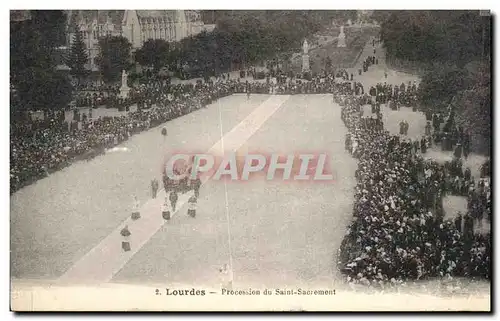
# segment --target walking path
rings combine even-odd
[[[69,284],[80,283],[104,283],[110,281],[114,275],[122,269],[127,263],[166,222],[161,215],[161,205],[166,196],[165,191],[161,190],[157,199],[151,199],[140,208],[141,218],[136,221],[129,218],[119,226],[100,243],[86,254],[59,279],[60,282]],[[240,123],[224,136],[206,152],[211,155],[221,155],[228,152],[234,152],[248,140],[281,106],[290,96],[271,96]],[[127,225],[131,233],[130,239],[131,251],[125,252],[121,249],[122,238],[119,232]],[[192,190],[188,193],[182,194],[179,198],[176,210],[171,216],[177,215],[181,211],[187,211],[183,208],[192,194]],[[205,176],[202,184],[206,182],[209,178]]]

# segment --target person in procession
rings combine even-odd
[[[187,214],[192,217],[194,218],[196,215],[196,211],[197,199],[194,195],[190,197],[188,201],[188,210]]]
[[[171,206],[173,212],[175,212],[176,208],[176,204],[178,200],[178,195],[176,191],[174,190],[173,189],[170,193],[169,198]]]
[[[219,272],[221,279],[221,290],[232,290],[232,285],[233,281],[232,278],[232,274],[228,266],[228,264],[224,264],[220,269],[219,267]]]
[[[196,177],[196,178],[191,180],[191,188],[193,189],[195,197],[198,198],[199,196],[199,191],[202,184],[200,177]]]
[[[132,216],[130,217],[134,220],[136,220],[140,218],[140,203],[137,197],[138,196],[134,196]]]
[[[159,187],[159,184],[157,179],[155,177],[151,182],[152,194],[152,198],[154,199],[156,198]]]
[[[170,220],[171,216],[171,213],[169,203],[169,199],[165,197],[165,199],[162,205],[161,206],[161,210],[163,219],[168,220]]]
[[[122,250],[126,252],[131,251],[130,240],[131,233],[128,227],[128,225],[126,225],[120,232],[121,237],[122,235]]]

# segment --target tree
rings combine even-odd
[[[385,23],[389,18],[393,12],[394,11],[384,10],[374,10],[371,16],[371,18],[380,24]]]
[[[492,154],[491,153],[492,123],[492,117],[491,94],[489,85],[461,92],[457,96],[457,116],[455,117],[458,124],[462,126],[471,133],[471,149],[472,151],[488,155]]]
[[[122,70],[128,70],[132,66],[130,56],[132,46],[128,40],[121,36],[107,36],[99,39],[99,54],[97,58],[97,62],[102,76],[105,82],[116,82],[120,77]]]
[[[216,32],[207,32],[205,31],[193,36],[186,38],[181,41],[180,55],[181,65],[185,64],[189,66],[189,73],[201,75],[199,74],[207,75],[213,72],[219,63],[217,55],[218,47],[216,39]]]
[[[478,86],[483,86],[489,82],[488,78],[480,77],[485,74],[486,69],[483,64],[478,73],[468,62],[476,60],[489,60],[485,53],[486,49],[490,48],[489,44],[485,43],[488,39],[485,35],[489,30],[489,25],[485,17],[481,17],[478,11],[397,11],[377,15],[381,22],[381,36],[386,48],[387,56],[409,61],[419,64],[429,69],[423,76],[418,95],[420,103],[424,106],[434,108],[441,108],[447,106],[452,98],[462,91]]]
[[[319,30],[322,23],[330,23],[329,16],[320,11],[278,10],[261,10],[257,11],[223,11],[209,12],[217,26],[213,32],[204,32],[194,36],[183,39],[180,44],[181,50],[180,59],[198,72],[225,72],[235,66],[241,68],[262,61],[276,59],[283,53],[289,53],[300,50],[303,39],[310,36]],[[347,12],[340,11],[344,16]]]
[[[31,18],[23,21],[10,21],[10,62],[12,81],[15,86],[18,76],[22,74],[25,69],[36,67],[46,69],[51,69],[55,67],[54,54],[55,49],[64,43],[65,27],[65,16],[63,11],[51,10],[32,10],[30,13]],[[25,82],[25,79],[20,80]]]
[[[163,67],[171,63],[170,58],[170,48],[169,44],[165,40],[159,39],[149,39],[143,44],[142,48],[136,51],[135,56],[136,61],[143,66],[148,66],[152,67],[157,72]]]
[[[62,10],[31,10],[32,22],[37,31],[41,37],[42,42],[46,49],[51,49],[53,50],[59,46],[63,46],[66,42],[66,28],[67,18],[65,12]]]
[[[355,10],[331,10],[327,11],[320,11],[319,14],[320,14],[325,18],[331,21],[332,20],[336,22],[337,24],[344,25],[350,20],[353,22],[355,21],[358,15],[357,11]]]
[[[55,70],[56,64],[54,59],[56,48],[65,42],[65,25],[66,21],[64,12],[59,10],[31,10],[30,14],[31,18],[23,21],[10,21],[10,72],[11,86],[15,92],[16,104],[11,111],[20,111],[34,109],[48,110],[53,109],[65,108],[71,99],[72,89],[69,78]]]
[[[461,68],[470,61],[481,57],[491,48],[487,36],[490,32],[489,17],[481,17],[478,11],[398,11],[387,13],[376,19],[382,19],[381,28],[381,37],[384,42],[388,56],[419,62],[452,62]]]
[[[67,60],[67,64],[71,69],[70,74],[77,78],[79,82],[88,75],[88,70],[84,67],[88,60],[88,56],[86,50],[85,45],[83,41],[81,32],[77,31],[74,36],[72,46],[71,44],[70,52],[69,56]]]
[[[33,68],[25,70],[19,78],[25,80],[18,82],[16,87],[17,95],[20,99],[19,104],[15,110],[47,110],[62,109],[66,107],[72,99],[72,86],[67,76],[53,69]]]
[[[217,72],[225,71],[231,69],[231,65],[233,54],[233,48],[231,44],[231,36],[228,32],[222,31],[215,29],[214,33],[216,44],[216,55],[217,63],[216,61],[217,68]]]
[[[422,77],[417,96],[421,105],[425,107],[436,109],[442,109],[443,112],[452,99],[459,91],[467,89],[468,85],[468,76],[465,70],[450,66],[442,66],[440,69],[437,65],[433,70],[428,72]]]

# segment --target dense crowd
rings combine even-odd
[[[106,149],[127,140],[130,136],[197,109],[210,103],[217,98],[235,93],[295,94],[306,93],[364,93],[361,84],[344,81],[347,77],[336,77],[332,76],[315,78],[311,81],[292,79],[278,84],[273,82],[243,82],[238,79],[234,80],[225,75],[216,81],[203,82],[199,81],[195,84],[175,85],[162,81],[155,81],[137,86],[131,89],[129,98],[123,100],[117,96],[118,90],[112,87],[100,88],[101,92],[85,93],[76,97],[77,104],[91,107],[88,114],[81,115],[76,109],[71,122],[66,120],[63,112],[51,112],[42,120],[32,120],[19,123],[15,122],[11,123],[11,193],[16,190],[68,165],[75,160],[89,159],[101,153]],[[138,111],[119,117],[92,118],[92,107],[103,105],[120,108],[126,105],[126,111],[131,104],[137,104]]]
[[[234,93],[240,93],[271,94],[281,94],[285,95],[304,94],[351,93],[360,94],[366,94],[361,83],[352,80],[352,74],[349,76],[345,70],[341,69],[336,73],[329,73],[325,72],[306,79],[301,75],[296,75],[292,73],[287,74],[280,72],[269,74],[265,82],[243,82],[237,81],[233,83]],[[270,80],[275,78],[275,81]]]
[[[362,69],[359,69],[358,72],[360,76],[362,73],[363,72],[367,72],[369,67],[373,65],[378,64],[378,57],[377,59],[375,55],[376,53],[376,49],[374,49],[374,56],[370,56],[366,57],[362,64]]]
[[[73,86],[74,90],[78,92],[99,92],[106,93],[115,92],[119,89],[117,85],[113,85],[99,84],[92,82],[86,82],[84,83],[74,83]]]
[[[89,107],[96,108],[101,106],[110,105],[112,104],[112,99],[113,95],[111,95],[107,92],[100,91],[98,92],[80,92],[75,98],[75,107]]]
[[[469,168],[463,170],[461,155],[455,153],[453,160],[443,165],[424,159],[423,155],[433,142],[430,130],[426,127],[426,135],[419,141],[412,141],[406,138],[404,129],[397,137],[385,130],[380,116],[368,121],[362,118],[360,111],[365,102],[358,96],[342,97],[342,119],[349,130],[345,146],[359,162],[355,175],[357,182],[355,196],[354,219],[343,242],[339,258],[342,269],[350,283],[369,285],[383,288],[389,284],[399,284],[414,280],[443,276],[470,276],[490,278],[490,255],[491,251],[490,234],[478,232],[475,225],[480,225],[483,217],[491,218],[491,192],[487,178],[476,182]],[[444,219],[443,197],[447,195],[467,195],[469,204],[467,213],[459,213],[454,220]],[[457,134],[460,140],[466,140],[466,134]]]
[[[103,152],[108,148],[127,140],[130,136],[200,108],[218,98],[231,94],[231,88],[228,83],[219,82],[193,85],[162,86],[158,84],[153,84],[137,88],[138,106],[143,106],[156,104],[155,108],[151,108],[145,111],[140,108],[136,111],[120,117],[105,117],[97,119],[76,116],[70,124],[65,121],[63,113],[52,113],[45,119],[11,124],[11,152],[10,183],[12,192],[70,164],[76,160],[90,159]]]
[[[96,108],[101,107],[112,108],[116,108],[120,111],[124,110],[128,111],[130,106],[137,104],[144,104],[141,106],[146,106],[150,98],[148,93],[151,93],[143,88],[149,89],[149,86],[144,85],[137,87],[131,88],[126,98],[120,96],[120,91],[118,87],[106,87],[106,90],[96,91],[78,91],[75,97],[75,107],[85,107]],[[151,107],[151,103],[147,106]]]
[[[364,100],[369,101],[377,98],[382,87],[377,86],[377,92],[370,97],[361,84],[352,80],[353,76],[348,74],[345,70],[338,70],[334,73],[317,75],[309,81],[293,75],[289,77],[277,71],[274,75],[278,81],[271,81],[269,76],[266,81],[242,81],[238,79],[230,79],[230,75],[222,75],[215,81],[199,81],[195,84],[173,85],[164,80],[151,81],[131,88],[128,99],[119,98],[119,90],[116,86],[82,87],[80,92],[76,97],[76,106],[90,107],[89,113],[82,115],[75,109],[72,121],[66,121],[63,113],[53,113],[44,119],[20,123],[12,123],[11,128],[11,192],[66,166],[75,160],[87,159],[95,156],[109,147],[120,143],[136,133],[187,113],[209,103],[218,97],[235,93],[286,94],[318,94],[333,93],[337,95],[362,95]],[[92,118],[92,108],[103,106],[129,111],[131,104],[136,104],[138,111],[121,117],[107,117],[96,119]],[[256,71],[251,69],[251,74],[255,75]]]
[[[406,86],[405,82],[398,86],[394,86],[391,84],[383,83],[379,83],[375,86],[372,86],[369,90],[369,95],[375,97],[376,101],[382,104],[388,104],[390,108],[394,110],[398,110],[402,106],[412,107],[416,107],[417,97],[417,89],[416,82],[409,82]]]

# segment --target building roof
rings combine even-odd
[[[163,19],[167,21],[172,22],[177,21],[177,15],[176,11],[168,10],[136,10],[137,14],[138,17],[141,22],[146,20]]]
[[[173,22],[178,22],[182,20],[191,21],[189,22],[201,21],[200,13],[199,10],[136,10],[137,14],[140,21],[143,21],[149,19],[162,19]],[[183,13],[184,17],[181,16]]]
[[[122,26],[122,22],[125,14],[125,10],[67,10],[68,20],[68,27],[70,33],[74,32],[75,26],[79,24],[83,19],[87,24],[91,24],[95,19],[101,25],[106,23],[109,16],[110,22],[119,30]],[[151,21],[152,22],[158,19],[163,20],[168,23],[177,22],[184,20],[193,22],[197,21],[201,21],[199,11],[193,10],[187,10],[183,11],[179,10],[136,10],[137,15],[140,23]],[[184,13],[184,17],[180,16]]]

